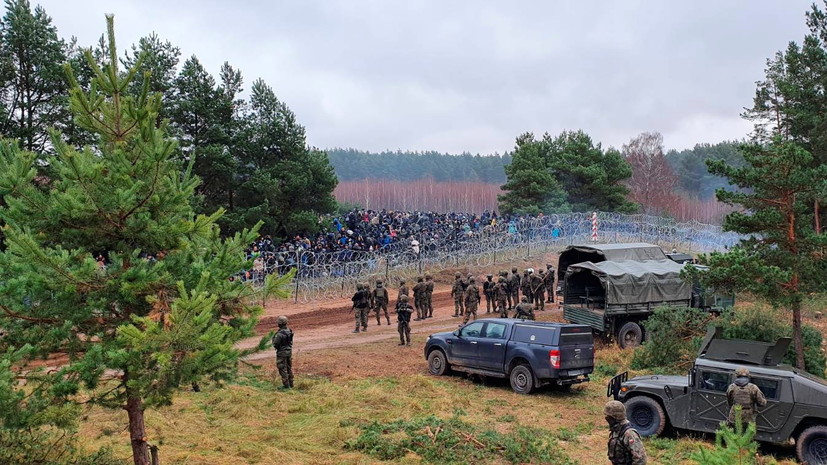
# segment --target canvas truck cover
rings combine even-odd
[[[680,273],[684,265],[665,258],[661,260],[628,260],[604,261],[596,263],[586,262],[570,265],[567,271],[567,278],[577,273],[590,273],[598,279],[606,294],[606,304],[630,304],[684,300],[690,301],[692,293],[692,285],[681,278]]]
[[[605,261],[638,260],[663,260],[667,258],[661,248],[656,245],[645,243],[625,243],[621,244],[585,244],[568,246],[559,256],[558,267],[558,277],[561,284],[569,265],[590,261],[594,263]]]

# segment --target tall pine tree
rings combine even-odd
[[[502,213],[509,214],[519,214],[558,213],[570,211],[566,199],[566,194],[548,163],[548,146],[541,141],[536,141],[532,133],[526,133],[517,138],[515,150],[512,155],[512,162],[504,168],[508,181],[501,187],[506,193],[498,196],[499,206]]]
[[[140,59],[125,73],[118,68],[112,16],[108,20],[108,61],[101,69],[89,52],[86,56],[95,76],[88,91],[82,90],[70,73],[72,111],[78,124],[97,135],[97,145],[80,149],[67,145],[56,132],[51,138],[57,152],[52,161],[52,175],[47,179],[37,177],[37,155],[5,140],[0,146],[0,191],[7,206],[0,208],[0,219],[4,221],[7,249],[0,253],[0,325],[8,334],[0,343],[0,380],[27,378],[26,397],[49,400],[51,406],[82,401],[125,410],[134,464],[148,464],[144,410],[170,403],[177,389],[206,377],[218,379],[233,376],[238,360],[248,352],[234,348],[237,341],[251,335],[260,309],[249,302],[258,291],[232,276],[248,265],[243,249],[257,236],[257,225],[222,241],[216,222],[222,214],[221,210],[209,216],[195,215],[190,202],[199,182],[175,155],[176,141],[168,137],[165,124],[157,125],[161,102],[160,94],[149,94],[147,80],[138,96],[127,91],[140,66]],[[51,374],[27,367],[25,362],[54,353],[67,353],[69,361]],[[0,382],[0,399],[8,409],[9,399],[21,399],[18,386]],[[281,293],[290,276],[267,280],[266,290]],[[95,258],[100,255],[106,260],[102,267]]]

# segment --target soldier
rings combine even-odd
[[[356,326],[353,333],[360,333],[360,325],[363,331],[367,331],[367,318],[369,309],[370,295],[362,283],[357,283],[356,287],[356,291],[352,298],[353,305],[353,309],[355,313]]]
[[[464,315],[464,310],[463,295],[464,289],[460,272],[455,272],[455,281],[451,291],[451,295],[454,299],[455,307],[455,312],[453,317],[458,317]]]
[[[419,276],[416,283],[413,288],[414,300],[414,307],[416,311],[417,317],[414,321],[419,321],[424,319],[423,314],[426,310],[425,309],[425,292],[426,286],[424,282],[424,278],[421,276]]]
[[[423,316],[426,318],[433,318],[433,307],[432,298],[434,290],[435,284],[433,278],[430,274],[426,274],[425,277],[426,281],[425,282],[426,286],[425,293],[425,306],[427,310],[427,316]]]
[[[512,310],[514,306],[518,305],[519,299],[519,294],[521,282],[517,267],[512,267],[511,273],[508,278],[507,282],[508,286],[509,294],[508,310]]]
[[[515,310],[515,314],[514,318],[519,318],[533,320],[535,319],[534,311],[534,307],[528,300],[527,296],[523,295],[521,298],[521,303],[516,306]]]
[[[410,292],[405,280],[400,280],[400,285],[398,290],[397,303],[397,308],[399,305],[400,299],[402,295],[409,297],[409,292]]]
[[[608,444],[608,458],[613,465],[645,465],[647,462],[647,455],[639,433],[634,429],[626,418],[626,410],[624,405],[620,401],[613,400],[606,403],[604,410],[604,416],[610,428],[610,434]]]
[[[478,287],[476,286],[474,277],[470,277],[468,287],[464,290],[465,313],[465,317],[463,323],[464,324],[468,322],[472,315],[474,320],[476,319],[478,305],[480,301],[480,292]]]
[[[492,303],[494,299],[493,295],[495,283],[493,281],[493,274],[489,274],[485,277],[487,278],[483,285],[483,293],[485,297],[486,303],[486,313],[491,313],[492,309]]]
[[[547,296],[547,303],[554,303],[554,295],[555,291],[554,287],[555,279],[555,270],[552,264],[546,264],[547,270],[544,278],[544,282],[546,290]]]
[[[506,277],[500,276],[497,283],[494,287],[494,295],[496,302],[496,309],[500,314],[501,318],[508,318],[508,313],[507,300],[509,295]]]
[[[532,294],[534,302],[535,310],[544,311],[545,297],[545,287],[544,282],[545,274],[545,270],[540,269],[537,275],[532,275],[531,280],[532,290]]]
[[[736,406],[741,406],[741,416],[742,424],[746,427],[747,423],[755,422],[758,407],[764,407],[767,403],[766,398],[757,386],[750,382],[750,374],[748,368],[740,367],[735,370],[736,380],[727,388],[727,401],[730,407],[728,418],[728,422],[731,426],[735,424]]]
[[[525,269],[522,277],[520,286],[520,290],[524,296],[528,297],[529,303],[533,302],[532,287],[531,279],[532,279],[531,275],[533,270],[529,269]]]
[[[293,332],[288,326],[288,320],[286,316],[278,316],[277,321],[279,329],[272,338],[272,343],[276,353],[276,366],[282,379],[283,385],[282,389],[289,389],[293,387],[293,382],[294,378],[292,368],[292,352]]]
[[[388,311],[388,305],[389,297],[387,289],[383,285],[383,280],[376,280],[376,287],[372,293],[374,309],[376,313],[377,325],[381,325],[381,315],[380,310],[383,310],[387,321],[387,324],[390,325],[390,321]]]
[[[400,341],[399,346],[407,345],[411,345],[410,331],[410,324],[411,315],[413,311],[408,302],[408,296],[406,295],[401,296],[397,305],[398,333],[399,331]]]

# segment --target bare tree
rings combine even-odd
[[[650,214],[660,213],[668,209],[674,198],[673,190],[677,182],[677,178],[664,155],[662,134],[645,132],[637,136],[622,147],[622,154],[632,167],[633,173],[627,182],[630,192],[631,200],[639,204],[644,212]]]

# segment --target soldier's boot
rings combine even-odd
[[[359,327],[358,327],[353,331],[351,332],[353,333],[360,333]]]
[[[288,379],[290,389],[294,387],[294,378],[291,374]]]
[[[403,340],[397,345],[400,346],[404,346],[405,344],[404,340]]]
[[[389,317],[389,316],[386,315],[387,323],[388,326],[392,325],[391,324]]]
[[[362,331],[366,332],[368,328],[367,327],[366,325],[362,327]]]

